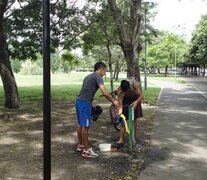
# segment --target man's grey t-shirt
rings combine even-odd
[[[80,93],[78,97],[78,99],[80,99],[90,102],[92,102],[94,98],[94,96],[96,92],[99,88],[99,86],[104,84],[103,80],[101,76],[95,72],[91,74],[90,74],[87,76],[85,78],[83,82],[83,83]]]

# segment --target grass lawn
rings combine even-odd
[[[177,83],[184,83],[186,82],[182,80],[180,75],[178,75],[177,74],[176,79],[174,75],[167,75],[166,77],[162,74],[163,75],[150,74],[148,77],[148,79],[153,79],[157,80],[155,79],[159,80],[172,82]]]
[[[51,95],[52,101],[63,100],[68,100],[73,101],[77,97],[81,87],[82,82],[84,78],[89,72],[71,72],[68,76],[67,74],[55,75],[51,74]],[[42,100],[42,96],[43,96],[42,92],[43,86],[42,88],[43,81],[42,76],[36,75],[15,75],[16,80],[18,87],[19,94],[21,101],[22,104],[27,103],[34,101],[38,101]],[[153,104],[155,103],[160,91],[160,88],[154,87],[149,87],[147,91],[143,90],[144,95],[145,97],[145,101],[148,101],[148,103]],[[3,106],[4,102],[4,94],[3,89],[2,82],[0,82],[0,105]],[[108,91],[110,91],[110,83],[107,77],[105,80],[105,84],[107,88]],[[119,86],[120,82],[121,81],[117,82],[114,82],[114,85],[115,89]],[[96,95],[95,99],[98,99],[101,92],[99,91]],[[121,73],[120,78],[121,79],[125,78],[126,74],[122,74]]]

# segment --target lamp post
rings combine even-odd
[[[176,58],[177,54],[176,44],[175,43],[174,52],[174,59],[175,73],[175,78],[176,80],[176,76],[177,70],[176,70],[177,68],[176,65],[177,67],[176,63],[177,59],[176,61],[177,57]]]
[[[144,71],[144,76],[145,74],[144,79],[144,89],[147,90],[147,47],[146,32],[146,21],[147,9],[145,5],[144,14],[144,19],[145,21],[144,28],[145,26],[144,31],[144,37],[145,41],[144,39],[145,43],[144,56],[144,68],[145,66]]]
[[[188,37],[186,36],[187,34],[186,35],[187,30],[185,24],[179,24],[173,27],[173,28],[175,35],[176,35],[177,34],[179,34],[183,36],[184,37]],[[176,43],[176,37],[177,36],[175,36],[174,43],[174,59],[175,75],[175,80],[177,77],[177,59],[178,51],[177,53],[178,45],[180,45]]]
[[[43,42],[42,46],[43,52],[43,140],[43,179],[46,180],[50,180],[51,178],[51,110],[50,83],[50,0],[42,0],[42,9],[43,29]]]
[[[151,4],[154,3],[153,0],[142,0],[142,1],[144,4],[144,47],[145,45],[144,52],[144,89],[147,90],[147,39],[146,35],[147,23],[147,14],[148,8],[150,4],[151,2]]]

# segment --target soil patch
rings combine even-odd
[[[80,153],[76,152],[77,139],[76,132],[76,125],[77,127],[75,108],[73,103],[60,101],[52,104],[52,123],[51,121],[52,141],[51,149],[52,157],[52,179],[56,180],[111,179],[136,179],[144,164],[144,155],[149,147],[153,125],[153,116],[156,108],[148,105],[143,105],[143,109],[147,116],[140,119],[138,126],[138,138],[139,142],[136,147],[133,153],[129,153],[126,147],[122,151],[100,153],[98,145],[105,142],[114,144],[118,140],[119,134],[110,122],[109,111],[109,103],[102,102],[101,106],[105,110],[97,122],[93,122],[90,132],[89,138],[90,144],[100,156],[95,159],[86,159],[82,157]],[[23,105],[19,110],[7,110],[1,107],[0,120],[0,179],[7,180],[42,179],[43,169],[43,130],[42,107],[41,103]],[[128,139],[126,135],[126,143]]]

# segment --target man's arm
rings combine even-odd
[[[103,95],[104,97],[105,95],[105,98],[113,104],[116,105],[118,105],[118,101],[114,100],[112,97],[107,91],[105,87],[105,85],[100,85],[99,87]]]
[[[122,114],[123,110],[123,99],[121,87],[120,85],[116,91],[118,97],[119,107],[119,114]]]

